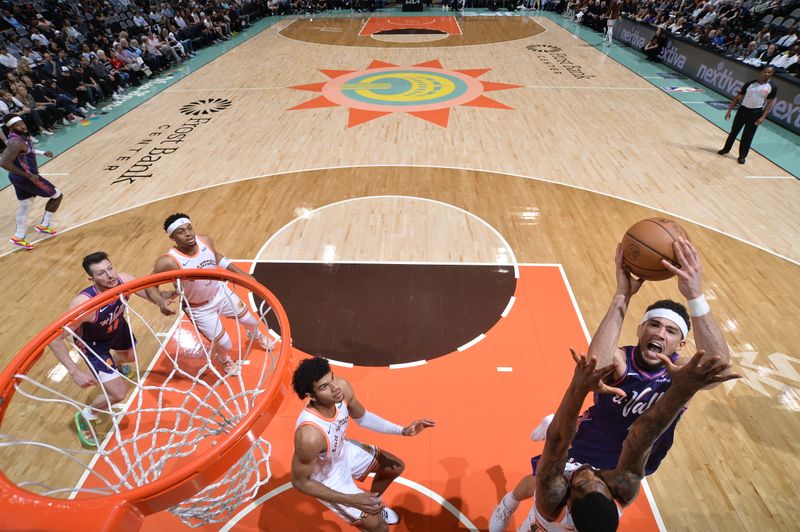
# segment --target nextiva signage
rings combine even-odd
[[[725,58],[710,50],[700,47],[693,42],[680,39],[669,39],[660,56],[664,64],[720,93],[733,98],[747,81],[758,78],[760,72],[757,68]],[[800,134],[800,82],[789,80],[776,75],[770,80],[777,88],[777,96],[775,104],[768,118],[793,132]],[[655,32],[654,28],[626,19],[620,19],[615,27],[614,38],[635,48],[641,49],[649,42]]]

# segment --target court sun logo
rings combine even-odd
[[[293,89],[322,93],[317,97],[291,108],[295,110],[341,106],[349,109],[348,127],[352,127],[391,113],[403,112],[444,127],[448,126],[451,108],[459,106],[491,108],[508,110],[512,108],[485,95],[486,92],[517,88],[521,85],[481,81],[476,79],[492,69],[488,68],[465,70],[446,70],[438,60],[403,67],[375,60],[365,70],[319,70],[331,80],[325,82],[289,87]]]
[[[187,115],[195,116],[206,115],[225,110],[233,104],[229,99],[215,98],[194,101],[181,107],[180,112]]]

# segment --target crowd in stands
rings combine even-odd
[[[658,55],[669,37],[683,38],[712,49],[727,57],[756,66],[773,65],[779,74],[798,77],[800,71],[800,0],[658,0],[622,0],[622,16],[662,29],[643,50],[650,60],[658,61]],[[553,0],[546,3],[545,8],[562,11],[581,23],[598,31],[605,31],[605,21],[608,16],[608,0]]]
[[[52,135],[55,129],[80,121],[105,102],[120,99],[123,92],[194,56],[197,49],[227,40],[247,26],[256,18],[271,13],[267,0],[172,0],[168,2],[152,2],[125,0],[35,0],[34,3],[3,3],[0,21],[0,116],[13,113],[22,117],[32,135]]]

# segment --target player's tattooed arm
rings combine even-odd
[[[672,380],[672,384],[664,396],[633,423],[624,442],[617,467],[606,475],[615,480],[612,494],[625,505],[629,504],[636,496],[652,446],[665,430],[671,425],[687,402],[698,392],[709,385],[739,378],[739,376],[728,372],[729,364],[721,362],[719,357],[708,357],[704,359],[704,351],[699,351],[685,364],[677,367],[665,354],[659,357],[665,365]]]

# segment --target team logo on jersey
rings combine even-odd
[[[226,110],[233,104],[230,100],[221,98],[213,98],[194,101],[181,107],[180,112],[187,115],[196,116],[202,116]]]
[[[485,95],[486,92],[517,88],[521,85],[481,81],[476,79],[492,69],[487,68],[464,70],[448,70],[437,60],[404,67],[376,60],[363,70],[319,70],[331,80],[325,82],[289,87],[293,89],[322,93],[318,97],[295,106],[291,110],[333,107],[345,107],[349,109],[348,127],[352,127],[389,114],[400,112],[409,114],[443,127],[447,127],[451,108],[460,106],[508,109],[512,108]]]

